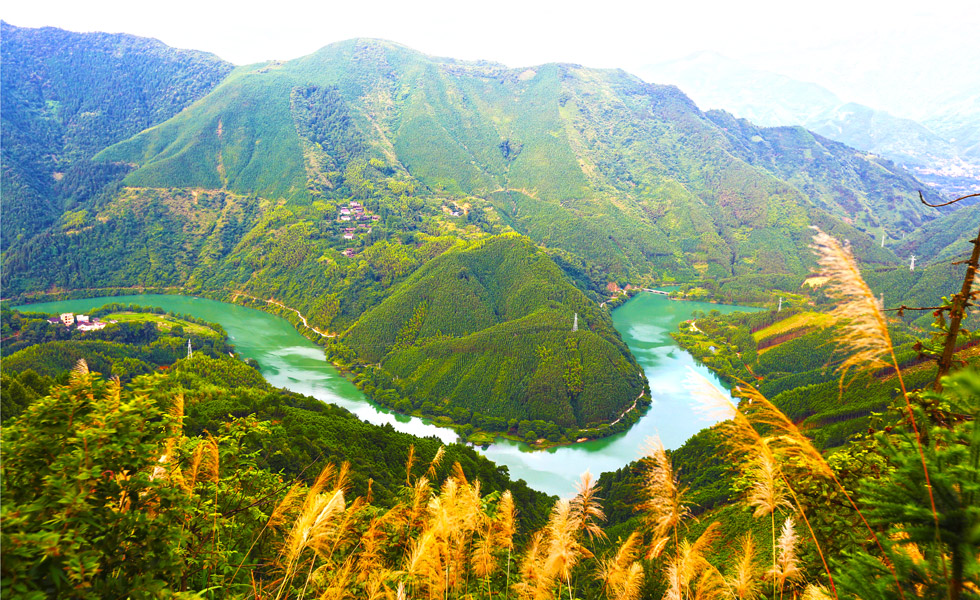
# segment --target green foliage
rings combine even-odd
[[[76,33],[51,28],[37,29],[21,28],[2,23],[2,83],[4,102],[2,135],[3,160],[3,249],[20,236],[29,236],[56,222],[63,211],[88,204],[107,185],[129,172],[128,165],[92,164],[87,160],[107,146],[123,140],[155,124],[162,123],[211,90],[231,69],[231,65],[208,53],[169,48],[156,40],[120,34]]]
[[[373,387],[393,390],[427,412],[447,413],[456,406],[490,417],[540,419],[556,423],[562,428],[583,427],[615,420],[643,390],[639,370],[604,312],[596,309],[581,292],[572,286],[552,261],[525,239],[506,235],[448,252],[424,265],[382,303],[364,315],[346,334],[341,343],[356,352],[362,362],[381,365],[369,373]],[[579,314],[579,332],[571,333],[573,316]]]
[[[881,531],[888,560],[896,569],[899,582],[907,590],[916,588],[928,594],[918,597],[955,598],[971,594],[980,576],[977,549],[980,544],[980,430],[976,423],[980,415],[980,375],[975,370],[961,372],[944,380],[947,392],[942,396],[926,393],[926,400],[935,405],[933,416],[947,411],[967,417],[932,425],[919,413],[921,436],[908,429],[879,437],[879,449],[888,461],[888,470],[879,478],[870,478],[862,482],[861,490],[866,515],[870,523]],[[842,589],[866,598],[897,598],[900,593],[893,577],[875,552],[859,552],[840,564]],[[918,446],[921,442],[925,458],[920,458]],[[930,507],[935,504],[936,517]]]
[[[3,594],[23,597],[70,596],[79,598],[154,597],[183,588],[202,589],[213,575],[216,584],[228,575],[248,540],[242,531],[259,527],[266,516],[259,510],[233,513],[234,494],[247,503],[277,483],[275,476],[250,468],[252,457],[240,454],[220,473],[220,465],[255,423],[231,425],[216,442],[223,450],[214,459],[208,481],[176,480],[173,451],[192,453],[190,445],[178,449],[173,434],[180,429],[179,415],[165,412],[150,395],[159,389],[160,380],[143,380],[137,393],[121,389],[81,371],[74,373],[70,383],[31,405],[22,417],[3,427]],[[220,537],[222,552],[214,553],[211,546]]]

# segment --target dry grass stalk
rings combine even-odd
[[[745,472],[752,482],[747,498],[747,503],[755,509],[752,517],[759,517],[772,514],[781,507],[791,507],[780,473],[779,465],[769,446],[769,441],[763,437],[756,445]]]
[[[345,510],[344,496],[342,490],[336,489],[331,493],[308,494],[301,511],[287,536],[283,550],[285,561],[284,575],[276,599],[281,596],[287,583],[292,579],[303,551],[312,547],[318,554],[329,544],[330,536],[336,529],[335,518]]]
[[[678,541],[677,528],[680,523],[691,514],[684,497],[686,489],[679,486],[670,461],[659,437],[648,438],[645,460],[646,466],[644,486],[647,498],[640,508],[646,512],[645,519],[653,531],[654,541],[647,553],[648,558],[659,556],[666,544],[666,539],[671,531],[676,548]]]
[[[831,600],[832,597],[824,587],[819,585],[811,584],[806,586],[800,600]]]
[[[799,540],[795,530],[795,523],[791,515],[784,522],[777,545],[778,555],[776,566],[766,574],[777,582],[782,597],[786,582],[798,579],[802,575],[797,562],[796,545]]]
[[[735,453],[744,452],[762,440],[761,436],[740,408],[734,408],[733,419],[724,424],[729,429],[726,441]],[[831,572],[822,549],[792,487],[784,474],[780,470],[780,475],[795,504],[806,524],[812,540],[823,564],[824,570],[828,577],[832,591],[836,598],[836,590]],[[733,405],[711,382],[700,376],[693,377],[695,384],[705,388],[698,397],[703,401],[713,402],[718,404],[722,402]],[[752,388],[744,384],[740,389],[745,390]],[[783,415],[782,420],[789,421]],[[752,403],[751,397],[747,402]],[[773,407],[776,413],[780,412]],[[756,392],[760,398],[764,398]]]
[[[615,555],[602,561],[599,568],[596,578],[603,582],[603,589],[606,599],[628,599],[636,598],[639,592],[639,587],[642,583],[643,573],[642,567],[636,560],[640,550],[641,538],[638,532],[634,531],[620,546]]]
[[[754,600],[758,595],[758,575],[755,562],[755,541],[751,534],[747,532],[741,539],[741,550],[734,574],[728,578],[728,584],[736,597],[740,600]]]
[[[215,482],[219,481],[220,465],[220,453],[217,441],[210,433],[203,444],[205,446],[204,451],[204,457],[202,463],[203,467],[200,473],[210,481]]]
[[[849,247],[843,247],[833,238],[818,229],[813,238],[813,248],[817,256],[817,261],[828,280],[826,291],[829,295],[838,299],[840,303],[833,313],[838,320],[839,341],[853,352],[840,366],[843,374],[852,369],[876,369],[887,366],[886,358],[891,354],[892,346],[886,318],[878,301],[863,279]]]
[[[712,546],[719,536],[718,529],[721,523],[713,522],[693,543],[686,539],[682,540],[678,545],[676,554],[668,561],[667,572],[668,588],[664,596],[664,600],[683,600],[690,597],[691,592],[704,587],[706,592],[715,585],[716,572],[706,560],[705,555],[708,549]],[[715,573],[700,581],[707,572]]]
[[[411,473],[415,458],[415,447],[413,443],[409,448],[408,455],[406,462],[406,484],[405,482],[406,487],[411,487]]]
[[[536,597],[536,591],[545,587],[542,583],[543,575],[543,560],[541,554],[541,549],[544,542],[544,529],[534,534],[522,560],[519,570],[520,582],[512,587],[518,593],[518,597],[524,600],[530,600]]]
[[[597,494],[596,481],[592,479],[591,473],[587,470],[576,485],[577,492],[571,503],[571,507],[574,517],[578,520],[581,530],[592,540],[597,538],[606,540],[606,535],[599,524],[599,521],[604,521],[606,517],[602,509]]]
[[[431,462],[427,471],[427,475],[430,479],[435,480],[437,476],[436,474],[436,470],[440,464],[445,454],[445,447],[441,445],[437,452],[434,456]]]
[[[922,441],[913,410],[887,327],[887,320],[881,306],[862,277],[852,254],[848,248],[844,248],[832,237],[817,229],[817,233],[814,237],[814,248],[820,265],[830,278],[829,294],[842,302],[834,314],[845,319],[839,340],[852,351],[852,355],[841,365],[842,381],[848,369],[853,368],[871,370],[890,365],[894,368],[902,391],[909,422],[913,430],[924,476],[934,523],[936,539],[940,537],[939,519]],[[882,551],[883,559],[895,578],[900,596],[905,597],[896,572]],[[945,557],[941,555],[944,571],[946,567]],[[881,550],[880,542],[875,534],[875,542]]]
[[[571,504],[568,500],[558,500],[554,506],[546,529],[548,538],[547,555],[544,565],[544,579],[551,579],[568,580],[571,571],[582,556],[588,554],[587,550],[579,544],[576,535],[580,527],[579,523],[573,512]]]

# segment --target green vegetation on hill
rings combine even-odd
[[[498,431],[541,433],[520,423],[550,420],[560,428],[542,437],[560,437],[613,423],[643,390],[637,367],[597,304],[607,283],[695,282],[711,295],[764,302],[773,288],[794,289],[809,270],[809,225],[849,238],[855,251],[868,261],[893,266],[896,256],[874,243],[880,226],[896,233],[937,215],[914,201],[916,182],[891,165],[797,129],[760,130],[717,114],[703,114],[676,88],[646,84],[627,73],[557,63],[516,71],[499,65],[432,58],[390,42],[362,39],[333,44],[301,59],[239,67],[227,75],[227,66],[198,54],[187,75],[204,97],[171,117],[97,153],[89,175],[65,176],[75,202],[40,234],[17,241],[3,255],[2,286],[11,297],[34,291],[167,286],[223,299],[275,300],[304,314],[313,328],[341,335],[330,356],[350,367],[384,404]],[[363,220],[348,220],[353,201],[363,205]],[[505,243],[491,236],[515,232],[527,239]],[[582,328],[571,336],[569,320],[579,312]],[[513,258],[515,246],[530,257]]]
[[[643,378],[636,363],[614,329],[609,316],[569,282],[553,262],[525,238],[509,234],[448,252],[422,266],[383,302],[363,315],[341,340],[365,362],[380,364],[374,375],[425,412],[450,412],[457,407],[495,418],[551,421],[563,429],[589,427],[616,420],[643,391]],[[572,332],[577,313],[578,329]]]
[[[0,83],[4,92],[2,116],[3,249],[21,237],[28,237],[57,222],[64,212],[92,207],[90,201],[109,183],[119,180],[130,168],[125,165],[94,164],[88,160],[101,150],[158,123],[162,123],[209,92],[231,69],[231,65],[208,53],[170,48],[159,41],[122,34],[74,33],[53,28],[33,29],[16,27],[5,22],[1,24],[3,72]]]

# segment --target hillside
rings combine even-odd
[[[678,60],[644,66],[637,72],[647,81],[676,84],[692,97],[702,109],[725,110],[761,126],[772,127],[798,125],[854,148],[874,153],[904,166],[926,183],[937,186],[948,194],[965,194],[980,182],[980,163],[977,159],[976,94],[963,93],[959,96],[915,111],[933,115],[921,121],[904,118],[880,109],[843,99],[823,86],[750,66],[712,52],[701,52]],[[969,83],[960,80],[957,85],[969,89]],[[903,98],[894,98],[896,102],[908,101]]]
[[[767,227],[782,236],[806,221],[805,207],[833,202],[841,185],[827,169],[814,170],[807,185],[785,185],[786,173],[801,164],[750,165],[752,135],[734,140],[675,89],[647,84],[621,71],[600,71],[572,65],[554,64],[514,71],[496,65],[431,58],[387,41],[353,40],[332,45],[299,60],[241,67],[202,102],[168,122],[100,153],[99,160],[137,163],[138,168],[123,180],[128,186],[222,188],[300,203],[360,193],[397,196],[407,185],[417,195],[476,196],[489,199],[516,231],[589,259],[614,272],[653,277],[669,271],[731,276],[739,263],[756,272],[800,272],[800,266],[768,264],[757,245],[742,243],[748,232]],[[848,177],[844,190],[867,206],[842,206],[840,211],[867,227],[911,228],[907,221],[878,210],[893,201],[923,221],[935,214],[913,203],[916,183],[893,166],[849,150],[831,158],[833,168]],[[366,189],[357,174],[358,161],[380,160],[393,189]],[[800,137],[787,146],[776,144],[777,155],[827,154],[818,143]]]
[[[363,315],[342,339],[367,362],[377,362],[398,392],[414,399],[419,408],[429,398],[440,411],[450,413],[457,407],[492,418],[551,421],[563,429],[613,422],[643,392],[644,382],[640,369],[612,325],[610,317],[570,283],[552,261],[525,238],[509,236],[489,239],[475,246],[446,253],[422,266],[386,300]]]
[[[209,53],[171,48],[156,40],[122,34],[74,33],[53,28],[33,29],[16,27],[5,22],[0,23],[3,101],[2,111],[3,215],[3,249],[22,236],[28,236],[57,221],[61,214],[81,204],[84,209],[105,185],[121,178],[129,169],[124,165],[93,164],[88,160],[104,148],[170,118],[207,93],[231,70],[232,66]]]
[[[566,430],[612,423],[638,396],[643,383],[629,375],[636,367],[596,304],[607,283],[700,282],[721,297],[750,301],[769,299],[772,288],[796,289],[811,266],[809,226],[816,225],[850,242],[860,257],[883,266],[896,264],[895,254],[875,243],[882,228],[895,237],[939,215],[917,202],[918,182],[893,164],[797,128],[763,129],[721,113],[703,113],[677,88],[647,84],[626,72],[555,63],[517,71],[494,64],[432,58],[388,41],[357,39],[331,45],[300,59],[238,67],[199,100],[167,120],[96,153],[92,164],[119,171],[120,181],[59,215],[56,225],[13,244],[3,257],[2,284],[6,297],[49,291],[163,286],[223,299],[247,296],[276,300],[303,313],[314,327],[343,336],[332,356],[393,395],[384,403],[465,420],[476,413],[487,418],[551,421]],[[524,235],[530,242],[489,238],[506,232]],[[582,326],[574,338],[566,335],[577,312]]]

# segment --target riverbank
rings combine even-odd
[[[557,446],[539,447],[497,435],[489,445],[478,444],[481,453],[500,465],[507,467],[513,479],[523,479],[539,490],[560,495],[571,493],[582,471],[588,470],[595,474],[616,470],[637,458],[647,436],[659,435],[667,448],[678,448],[696,432],[713,424],[713,420],[693,410],[693,400],[680,377],[690,367],[721,386],[715,375],[669,338],[680,322],[690,319],[692,311],[716,308],[724,312],[744,310],[740,307],[691,302],[673,302],[660,295],[640,294],[612,313],[613,323],[643,370],[651,388],[649,408],[627,412],[637,421],[625,430],[606,437]],[[174,313],[189,314],[220,325],[228,332],[230,342],[244,359],[255,359],[269,384],[342,406],[364,421],[423,437],[434,436],[448,444],[458,439],[455,431],[418,418],[395,414],[373,403],[353,382],[324,360],[324,348],[311,339],[314,335],[321,344],[331,342],[308,330],[304,336],[294,324],[300,322],[296,315],[264,303],[265,309],[184,296],[117,296],[66,301],[62,304],[29,307],[52,312],[84,313],[110,302],[130,303],[157,306]],[[470,433],[470,441],[481,442]]]

